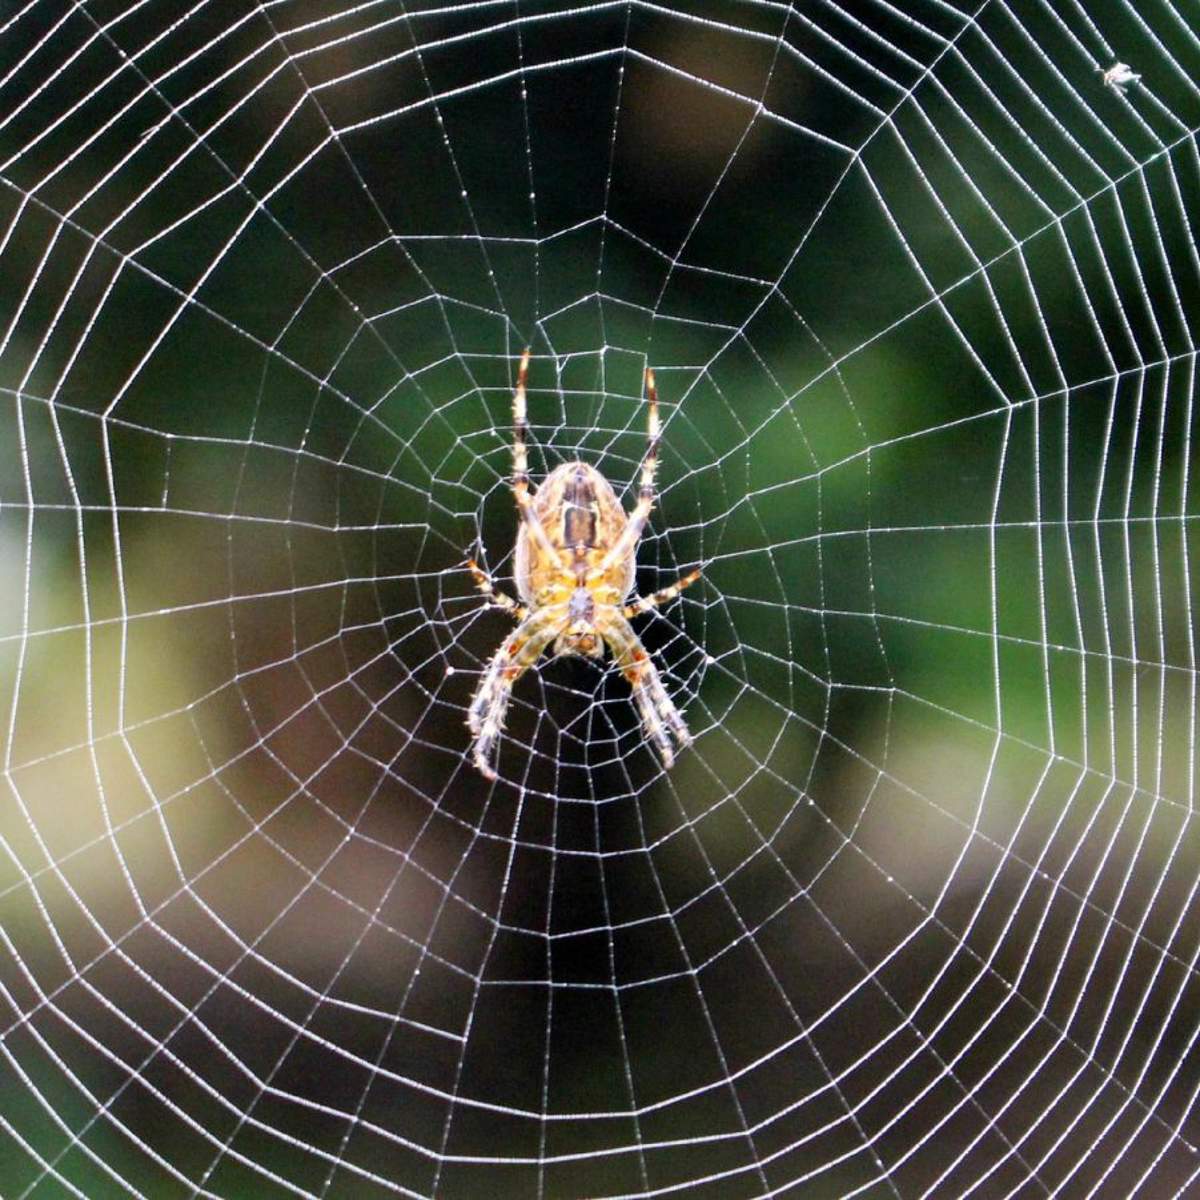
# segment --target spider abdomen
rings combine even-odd
[[[548,557],[524,527],[519,528],[514,556],[514,575],[518,591],[525,603],[544,603],[541,597],[562,591],[561,602],[568,601],[573,583],[601,564],[625,528],[628,518],[609,482],[593,465],[577,461],[561,464],[546,477],[533,496],[532,507],[560,561]],[[633,587],[636,566],[632,555],[610,563],[602,579],[593,581],[590,589],[612,604],[621,601]],[[569,564],[574,580],[564,574],[563,564]]]
[[[594,548],[596,544],[598,516],[598,506],[593,482],[583,463],[575,463],[572,471],[567,472],[562,495],[562,535],[565,545],[573,551]]]

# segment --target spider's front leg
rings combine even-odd
[[[640,714],[645,735],[655,746],[666,768],[671,768],[674,762],[676,742],[680,749],[686,748],[692,740],[684,719],[667,693],[657,669],[635,633],[619,610],[613,610],[611,616],[606,616],[597,622],[614,655],[615,660],[631,686],[633,698]]]
[[[564,606],[556,605],[541,610],[525,619],[504,641],[494,654],[481,678],[468,710],[467,725],[473,737],[473,760],[480,772],[488,779],[496,779],[496,773],[492,761],[503,725],[510,694],[514,683],[539,657],[565,623]]]
[[[601,573],[610,570],[614,564],[621,563],[634,554],[635,548],[645,529],[655,501],[655,481],[661,432],[658,411],[658,403],[654,371],[648,367],[645,373],[648,419],[646,449],[643,456],[637,505],[630,514],[624,529],[605,555],[597,570]]]
[[[527,446],[529,427],[527,414],[526,385],[531,352],[527,347],[518,366],[517,385],[513,395],[513,460],[512,491],[521,521],[533,542],[550,562],[561,562],[560,556],[534,509],[534,499],[530,492]]]

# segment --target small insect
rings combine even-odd
[[[647,739],[654,744],[666,768],[673,766],[676,745],[686,747],[691,741],[685,722],[664,688],[658,671],[630,624],[630,619],[670,601],[701,576],[698,568],[655,594],[625,602],[634,586],[636,549],[653,506],[660,430],[653,370],[646,369],[645,382],[648,404],[648,442],[642,461],[638,501],[630,515],[625,513],[609,481],[594,467],[578,460],[559,465],[531,495],[527,461],[526,382],[531,352],[527,349],[521,358],[513,400],[513,493],[520,519],[514,553],[514,576],[520,603],[497,589],[491,577],[472,559],[467,562],[477,586],[492,604],[505,610],[520,623],[495,652],[481,678],[469,708],[467,724],[473,738],[473,762],[486,778],[496,778],[493,762],[513,685],[553,641],[552,654],[602,658],[606,644],[631,687]]]
[[[1141,81],[1141,75],[1133,72],[1128,64],[1121,62],[1117,62],[1102,72],[1102,82],[1104,86],[1117,93],[1125,95],[1129,86]]]

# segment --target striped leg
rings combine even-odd
[[[531,537],[541,551],[548,556],[549,561],[561,563],[561,559],[533,509],[533,500],[529,490],[529,482],[527,450],[528,426],[526,403],[526,384],[531,350],[526,347],[518,368],[517,384],[513,397],[513,476],[512,489],[519,514]]]
[[[648,442],[642,461],[638,500],[621,535],[606,554],[600,565],[590,573],[594,576],[607,572],[614,563],[622,562],[632,554],[645,529],[655,498],[655,483],[660,437],[657,394],[653,369],[646,368],[645,383],[648,405]]]
[[[492,761],[503,725],[511,689],[518,678],[535,663],[551,640],[563,627],[565,607],[556,605],[540,611],[522,622],[497,649],[482,676],[468,710],[467,725],[473,737],[473,761],[478,770],[488,779],[496,779],[496,773]]]
[[[649,611],[675,598],[686,588],[700,578],[701,572],[698,568],[681,578],[674,584],[647,597],[637,597],[623,607],[623,614],[627,618]]]
[[[488,599],[490,603],[510,613],[519,621],[524,621],[528,615],[528,609],[497,588],[489,574],[481,568],[473,558],[467,560],[467,565],[473,576],[477,587]]]
[[[513,395],[513,486],[527,491],[529,483],[527,455],[528,426],[526,400],[526,385],[531,352],[527,347],[522,355],[518,368],[517,385]]]
[[[604,622],[602,632],[620,668],[631,686],[633,699],[639,711],[645,735],[655,746],[667,770],[674,764],[676,742],[683,749],[691,743],[691,737],[683,718],[666,691],[658,671],[632,628],[622,616],[616,614]]]

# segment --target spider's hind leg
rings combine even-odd
[[[617,664],[630,684],[633,698],[640,715],[645,735],[655,746],[665,767],[669,769],[674,763],[675,747],[686,748],[692,739],[684,719],[666,691],[659,672],[630,625],[617,610],[614,615],[603,621],[602,632],[612,651]]]
[[[501,732],[513,684],[540,656],[562,625],[562,613],[558,605],[526,618],[502,643],[493,655],[481,678],[468,710],[467,725],[474,738],[473,756],[474,764],[487,779],[496,779],[496,772],[492,763]]]

